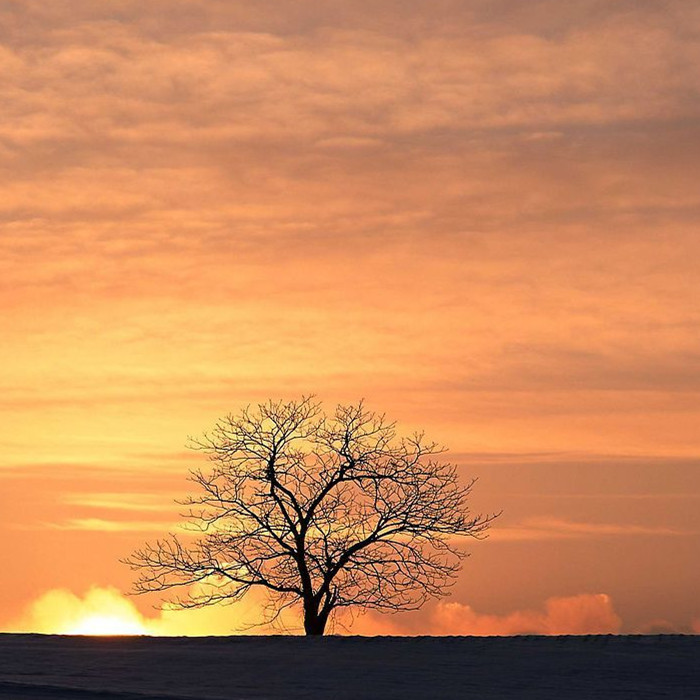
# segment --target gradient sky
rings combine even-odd
[[[700,630],[700,308],[697,295],[700,278],[700,6],[687,0],[347,0],[343,2],[203,0],[5,0],[0,3],[0,531],[0,628],[63,631],[103,605],[163,632],[228,632],[256,608],[157,617],[145,600],[124,599],[132,575],[117,559],[179,520],[171,499],[187,491],[186,469],[199,463],[183,446],[223,414],[255,401],[314,393],[328,404],[358,400],[449,446],[466,475],[478,476],[474,508],[505,511],[488,542],[476,544],[451,597],[414,615],[359,619],[356,631],[474,633]]]

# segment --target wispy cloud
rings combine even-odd
[[[171,512],[177,508],[173,501],[182,494],[146,493],[81,493],[79,494],[68,494],[62,499],[67,505],[100,510],[116,510],[158,512]]]
[[[686,536],[698,533],[666,527],[653,527],[623,523],[596,523],[576,522],[555,518],[540,517],[526,519],[520,523],[510,526],[502,527],[494,526],[490,533],[489,539],[498,542],[583,538],[645,536]]]
[[[164,534],[171,531],[184,531],[181,523],[175,522],[143,521],[119,520],[111,520],[100,518],[71,518],[62,522],[42,524],[39,529],[45,529],[115,533],[140,532],[145,533],[154,532]]]

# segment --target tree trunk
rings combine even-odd
[[[307,608],[304,614],[304,628],[306,636],[320,636],[324,634],[327,618],[327,614],[320,613],[316,610]]]

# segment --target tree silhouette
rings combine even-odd
[[[470,515],[466,502],[474,481],[460,486],[454,466],[435,459],[443,451],[419,435],[397,438],[394,424],[358,405],[338,407],[333,416],[325,416],[320,404],[307,397],[299,401],[266,403],[219,420],[213,431],[191,445],[209,456],[210,469],[193,471],[190,477],[200,492],[185,499],[189,528],[197,532],[193,539],[173,535],[137,550],[126,562],[139,573],[134,590],[140,593],[190,586],[186,595],[170,601],[182,609],[238,600],[254,587],[267,591],[272,619],[289,606],[300,610],[306,635],[322,635],[335,610],[353,608],[393,611],[418,609],[428,598],[444,595],[460,568],[464,553],[455,545],[455,536],[482,537],[495,516]]]

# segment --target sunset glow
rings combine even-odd
[[[128,619],[124,619],[114,615],[104,614],[106,615],[94,615],[83,619],[75,626],[58,633],[69,635],[110,636],[133,635],[141,635],[148,634],[147,630],[137,622]]]
[[[206,458],[186,446],[229,412],[260,401],[314,394],[328,407],[355,400],[446,446],[463,479],[478,477],[471,502],[475,512],[503,511],[488,540],[466,545],[471,554],[449,597],[408,615],[348,617],[338,631],[407,634],[633,633],[700,630],[700,234],[700,4],[682,0],[598,2],[591,0],[471,0],[346,2],[183,0],[50,2],[25,0],[0,5],[0,448],[0,630],[68,634],[223,634],[247,632],[263,616],[264,600],[255,597],[222,610],[159,611],[159,597],[127,596],[134,576],[121,561],[138,545],[179,527],[189,468],[207,468]],[[297,632],[285,617],[277,631]]]

